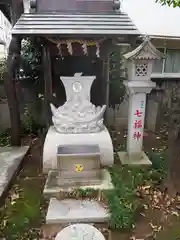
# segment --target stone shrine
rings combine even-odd
[[[113,188],[110,175],[106,169],[101,169],[101,165],[113,165],[114,162],[112,141],[109,133],[103,122],[103,117],[106,107],[105,105],[97,107],[90,102],[90,93],[92,84],[96,76],[84,76],[80,73],[76,73],[73,77],[60,77],[64,85],[66,93],[66,103],[58,108],[51,104],[52,118],[53,125],[48,130],[44,144],[43,161],[43,169],[48,175],[44,190],[44,195],[50,199],[49,205],[46,217],[46,224],[60,224],[94,222],[107,222],[109,218],[109,213],[106,208],[100,202],[88,200],[82,200],[70,199],[60,200],[62,192],[70,192],[74,189],[81,188],[85,189],[89,188],[105,190]]]
[[[114,161],[113,147],[110,135],[103,123],[103,115],[107,106],[97,107],[90,102],[90,89],[96,76],[84,76],[77,74],[71,77],[61,77],[66,93],[66,102],[63,106],[56,108],[51,104],[53,126],[49,127],[51,123],[49,116],[49,106],[53,97],[53,85],[57,75],[60,76],[76,72],[67,65],[65,73],[58,64],[58,59],[74,56],[80,57],[82,62],[84,56],[93,58],[99,67],[89,75],[96,75],[99,82],[99,86],[96,90],[99,95],[104,97],[103,104],[109,105],[109,55],[113,42],[122,42],[133,41],[141,34],[138,30],[127,14],[120,11],[120,0],[86,1],[30,0],[30,7],[24,6],[25,12],[20,14],[19,19],[13,27],[12,32],[12,45],[11,43],[8,59],[8,66],[9,78],[13,81],[14,73],[18,72],[17,62],[20,56],[21,50],[21,42],[22,36],[30,38],[36,39],[41,46],[42,62],[42,79],[44,83],[44,100],[45,118],[46,126],[49,128],[44,142],[43,159],[43,172],[48,174],[44,190],[44,194],[50,198],[50,202],[46,218],[46,223],[51,222],[70,224],[76,214],[76,222],[82,222],[89,219],[83,218],[88,210],[88,217],[94,222],[102,220],[104,223],[109,217],[109,213],[106,208],[99,202],[94,203],[90,201],[86,202],[76,200],[64,202],[60,197],[51,198],[61,192],[69,193],[69,189],[80,187],[84,189],[89,188],[104,190],[113,188],[109,172],[100,167],[113,165]],[[56,236],[56,240],[61,239],[91,240],[104,240],[103,235],[91,226],[83,227],[78,225],[75,233],[79,232],[79,228],[86,230],[88,228],[93,230],[85,231],[85,235],[71,234],[67,235],[69,228],[66,228]],[[57,63],[60,71],[56,72],[55,63]],[[84,71],[82,66],[80,71]]]
[[[114,161],[113,154],[113,147],[111,138],[107,129],[103,123],[103,117],[106,107],[105,105],[101,107],[99,106],[97,107],[90,102],[90,92],[92,84],[96,76],[82,76],[78,72],[74,76],[70,77],[60,77],[64,85],[66,94],[66,101],[64,105],[57,108],[51,104],[52,115],[52,121],[54,125],[50,127],[47,133],[46,138],[44,143],[43,162],[43,171],[46,173],[53,169],[57,169],[57,161],[58,147],[61,146],[67,147],[68,146],[76,146],[76,149],[82,145],[85,146],[95,146],[95,145],[99,148],[100,162],[101,165],[113,165]]]

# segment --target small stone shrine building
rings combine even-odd
[[[59,79],[60,76],[72,76],[77,72],[82,72],[84,76],[89,75],[95,75],[96,79],[93,84],[91,94],[93,103],[102,105],[104,104],[108,105],[109,99],[109,72],[108,55],[111,45],[122,42],[131,44],[139,34],[137,29],[127,15],[121,11],[119,0],[60,0],[31,0],[29,12],[23,13],[15,25],[12,30],[12,37],[15,47],[11,49],[12,60],[14,55],[20,55],[21,39],[28,37],[35,38],[37,43],[42,45],[42,56],[44,87],[44,98],[46,113],[45,112],[47,126],[51,125],[50,103],[54,101],[53,94],[54,88],[57,96],[59,95],[61,100],[65,102],[65,93],[61,82]],[[63,103],[58,102],[58,105]]]

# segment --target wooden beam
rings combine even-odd
[[[52,101],[52,95],[53,97],[52,90],[52,74],[51,61],[50,50],[48,46],[46,45],[44,45],[43,50],[42,59],[44,75],[44,106],[46,122],[46,126],[49,127],[52,123],[52,119],[51,121],[52,116],[50,108],[50,104]]]
[[[11,0],[11,19],[12,17],[11,21],[12,25],[16,25],[15,24],[18,20],[23,12],[24,12],[23,1],[24,0]]]

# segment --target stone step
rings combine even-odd
[[[101,174],[100,169],[96,170],[91,170],[83,171],[83,173],[82,174],[71,172],[73,171],[59,171],[59,176],[57,177],[58,185],[61,186],[67,186],[79,185],[81,186],[85,184],[87,185],[100,184],[101,182]]]
[[[48,211],[46,217],[46,224],[58,224],[85,223],[100,223],[107,222],[109,219],[110,215],[108,211],[107,207],[103,206],[100,202],[93,200],[80,200],[70,199],[58,200],[55,198],[51,198],[49,204]]]
[[[99,179],[101,178],[100,173],[100,169],[95,169],[93,170],[87,170],[83,171],[83,174],[77,173],[79,172],[74,172],[70,170],[68,171],[59,171],[59,178],[62,179],[74,179],[75,182],[77,178],[78,179],[82,179],[82,181],[88,179]]]
[[[111,181],[111,177],[109,173],[106,169],[102,169],[100,170],[101,174],[101,181],[94,179],[93,178],[91,182],[87,182],[89,183],[88,185],[86,181],[83,181],[81,185],[77,184],[76,186],[74,179],[73,178],[70,185],[64,184],[66,185],[58,184],[58,180],[57,175],[58,177],[58,172],[57,170],[53,170],[49,172],[44,189],[44,196],[48,198],[55,197],[59,196],[60,193],[70,193],[75,189],[81,189],[85,190],[91,188],[91,189],[100,190],[106,190],[113,189],[113,185]]]

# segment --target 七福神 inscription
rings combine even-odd
[[[133,127],[135,130],[133,133],[133,139],[137,140],[138,141],[140,140],[143,134],[142,129],[143,131],[143,122],[144,114],[142,110],[136,109],[135,113],[133,114],[137,117],[136,118],[133,123]],[[141,101],[140,104],[140,108],[143,109],[144,107],[144,101]]]

